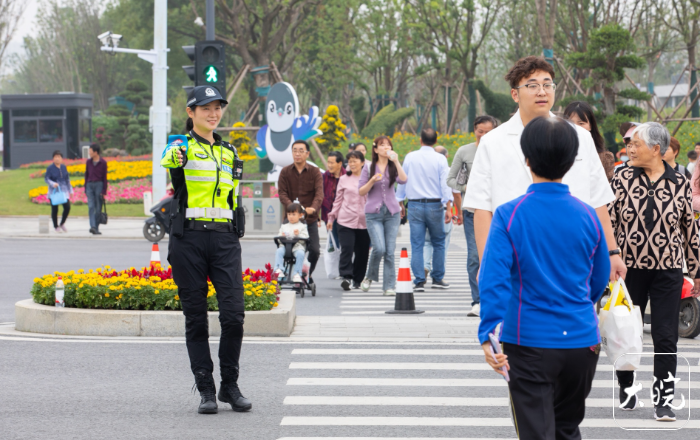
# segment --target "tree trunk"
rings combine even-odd
[[[695,63],[695,45],[687,47],[688,55],[688,59],[690,71],[690,83],[689,87],[692,89],[697,83],[697,75]],[[691,117],[695,118],[700,117],[700,108],[695,98],[698,93],[696,90],[693,90],[690,96],[691,102],[695,101],[692,107],[692,113]]]
[[[477,105],[476,90],[470,80],[468,83],[469,106],[468,111],[468,132],[473,134],[474,130],[474,122],[476,118],[476,107]]]

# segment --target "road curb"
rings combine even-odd
[[[91,309],[59,308],[37,304],[31,299],[19,301],[15,305],[15,327],[18,331],[34,333],[86,336],[132,336],[155,337],[185,337],[185,318],[181,311],[108,310]],[[292,332],[296,317],[296,296],[294,292],[283,291],[279,295],[279,306],[269,311],[250,311],[245,314],[244,332],[246,336],[289,337]],[[208,312],[209,336],[220,336],[221,332],[218,312]]]

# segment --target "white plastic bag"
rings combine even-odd
[[[340,249],[334,241],[333,234],[329,233],[328,238],[327,244],[323,251],[323,255],[325,267],[326,272],[329,279],[336,279],[339,275],[339,271]]]
[[[643,350],[643,322],[639,306],[634,305],[622,279],[617,279],[605,308],[600,311],[599,318],[599,326],[602,345],[610,362],[614,364],[616,370],[631,371],[638,369],[641,365],[641,354]],[[617,305],[619,295],[623,295],[628,305]],[[626,353],[641,353],[634,355],[630,355]]]

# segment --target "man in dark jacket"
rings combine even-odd
[[[282,206],[287,206],[296,200],[305,208],[305,218],[309,235],[309,240],[307,248],[309,253],[308,258],[310,265],[308,282],[312,284],[311,275],[314,270],[320,254],[320,242],[318,228],[319,211],[321,208],[324,197],[322,175],[318,167],[307,163],[310,151],[308,143],[302,140],[296,140],[292,146],[294,163],[283,168],[280,173],[278,183],[278,194]]]
[[[99,220],[100,214],[106,193],[108,184],[107,179],[107,164],[105,160],[100,157],[100,146],[94,142],[89,148],[89,152],[90,158],[86,161],[85,180],[85,191],[88,201],[90,228],[89,232],[95,235],[102,235],[99,231]]]

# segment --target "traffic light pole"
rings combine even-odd
[[[167,54],[168,50],[167,45],[167,0],[155,0],[154,13],[154,49],[146,50],[130,49],[106,46],[101,47],[102,51],[113,53],[126,53],[137,54],[139,58],[143,59],[153,64],[152,84],[153,96],[149,124],[152,135],[153,154],[152,159],[152,199],[155,203],[159,201],[165,196],[166,186],[166,170],[160,166],[161,157],[166,145],[169,128],[169,111],[167,105]]]

